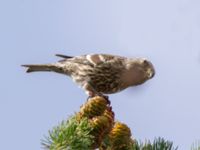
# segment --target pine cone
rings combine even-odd
[[[130,148],[132,141],[131,136],[131,132],[128,126],[125,124],[118,122],[116,122],[112,130],[109,135],[111,145],[110,148],[112,150],[130,150]]]
[[[87,104],[82,105],[80,111],[79,115],[81,116],[79,117],[86,117],[90,119],[94,117],[99,116],[103,114],[107,107],[107,99],[106,101],[103,97],[97,96],[92,98],[91,98],[85,103]]]

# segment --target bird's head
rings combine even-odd
[[[136,58],[134,59],[129,59],[127,62],[127,69],[129,73],[129,77],[131,77],[131,79],[130,80],[132,85],[137,85],[141,84],[150,79],[154,77],[155,73],[155,70],[153,64],[151,62],[144,58]]]
[[[142,70],[145,72],[146,78],[150,79],[154,77],[155,73],[155,70],[153,64],[148,60],[144,58],[140,58],[139,60],[139,64]]]

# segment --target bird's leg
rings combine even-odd
[[[86,92],[86,93],[88,96],[87,100],[88,100],[93,97],[98,96],[102,97],[108,102],[106,103],[110,105],[109,97],[105,95],[104,95],[101,93],[96,91],[89,83],[85,83],[83,86],[83,88]]]
[[[95,96],[95,94],[91,91],[86,91],[86,93],[88,96],[87,101],[91,98]]]
[[[83,84],[83,88],[85,91],[86,95],[88,95],[87,101],[91,98],[95,96],[95,93],[92,87],[89,83],[87,83],[87,82]]]

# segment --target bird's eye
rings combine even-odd
[[[143,63],[147,63],[149,62],[145,59],[144,58]]]
[[[149,64],[147,60],[145,59],[143,59],[142,62],[143,65],[146,66]]]

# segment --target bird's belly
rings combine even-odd
[[[91,77],[89,81],[89,83],[92,87],[95,90],[100,93],[111,94],[111,93],[115,93],[119,91],[120,91],[120,81],[118,77],[118,76],[113,75],[109,74],[103,74],[105,75],[100,75],[95,77]]]
[[[82,86],[86,84],[85,83],[89,84],[94,91],[100,93],[108,94],[115,93],[119,91],[121,91],[121,83],[120,79],[121,77],[121,73],[119,69],[117,68],[112,67],[114,66],[98,65],[100,66],[91,69],[81,70],[80,68],[78,72],[77,71],[73,78],[75,82]]]

